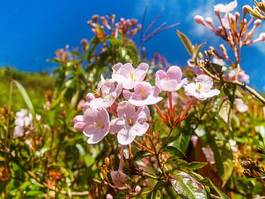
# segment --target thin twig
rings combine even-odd
[[[221,82],[234,85],[241,87],[242,89],[247,91],[255,97],[264,105],[265,105],[265,98],[260,94],[253,88],[249,86],[244,83],[237,81],[229,81],[221,79],[207,70],[205,67],[201,67],[205,73],[215,80]]]

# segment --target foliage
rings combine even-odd
[[[251,44],[251,35],[244,38],[249,32],[241,23],[247,15],[243,15],[241,21],[233,15],[221,14],[224,7],[231,13],[234,3],[215,7],[217,17],[228,19],[228,24],[224,25],[220,30],[211,25],[211,20],[196,16],[195,21],[208,28],[227,43],[220,46],[220,52],[216,49],[211,48],[204,50],[202,45],[195,45],[182,31],[177,33],[191,57],[187,66],[181,69],[175,66],[167,67],[161,56],[148,64],[142,64],[141,51],[132,39],[140,32],[140,26],[135,19],[127,20],[123,19],[117,20],[115,16],[93,16],[88,23],[95,35],[89,40],[82,40],[80,49],[72,49],[68,47],[56,51],[56,56],[52,61],[58,64],[52,78],[45,74],[25,74],[9,69],[0,70],[1,81],[0,86],[1,92],[0,106],[0,192],[2,198],[185,198],[257,198],[265,195],[264,171],[265,163],[265,136],[264,109],[265,101],[262,95],[247,85],[248,79],[240,65],[240,49]],[[141,131],[127,144],[120,137],[120,130],[108,130],[100,140],[93,140],[94,133],[86,128],[96,116],[91,128],[101,128],[103,117],[108,117],[103,122],[110,126],[110,119],[122,121],[131,127],[137,122],[121,111],[124,107],[137,109],[138,131],[141,125]],[[128,62],[138,67],[133,69]],[[136,86],[141,86],[138,94]],[[105,103],[95,103],[95,99]],[[159,96],[155,93],[159,87]],[[148,126],[144,131],[142,126]]]

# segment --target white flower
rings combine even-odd
[[[214,11],[217,12],[228,13],[234,10],[237,6],[237,0],[235,0],[227,4],[218,4],[214,6]]]
[[[184,86],[186,95],[195,97],[196,98],[203,101],[214,96],[219,95],[220,91],[216,89],[212,89],[213,85],[213,81],[212,80],[209,76],[205,75],[198,75],[195,79],[195,81]]]
[[[17,137],[21,137],[29,133],[29,131],[28,130],[32,128],[32,114],[30,113],[25,109],[21,109],[20,111],[16,113],[15,124],[14,135],[15,139]]]

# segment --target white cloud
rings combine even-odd
[[[194,21],[194,16],[199,15],[200,15],[206,18],[207,17],[209,17],[215,20],[215,16],[214,12],[213,7],[216,3],[215,0],[209,0],[205,2],[206,1],[199,0],[198,2],[198,6],[196,6],[196,8],[190,12],[189,17],[188,15],[188,20],[193,22],[191,33],[195,34],[199,37],[203,36],[203,35],[207,34],[208,37],[211,33],[212,34],[209,30],[201,25],[196,24]]]
[[[257,29],[254,34],[252,38],[255,39],[259,37],[259,34],[265,32],[265,24],[263,21],[263,24],[259,27]],[[253,46],[257,48],[262,54],[265,54],[265,42],[257,42],[259,43],[255,43]]]

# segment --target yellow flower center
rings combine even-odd
[[[133,81],[135,81],[135,74],[134,73],[130,73],[130,79]]]
[[[196,86],[196,90],[200,93],[204,91],[204,85],[203,84],[197,83]]]
[[[103,129],[104,128],[104,124],[102,123],[94,122],[94,127],[99,129]]]

